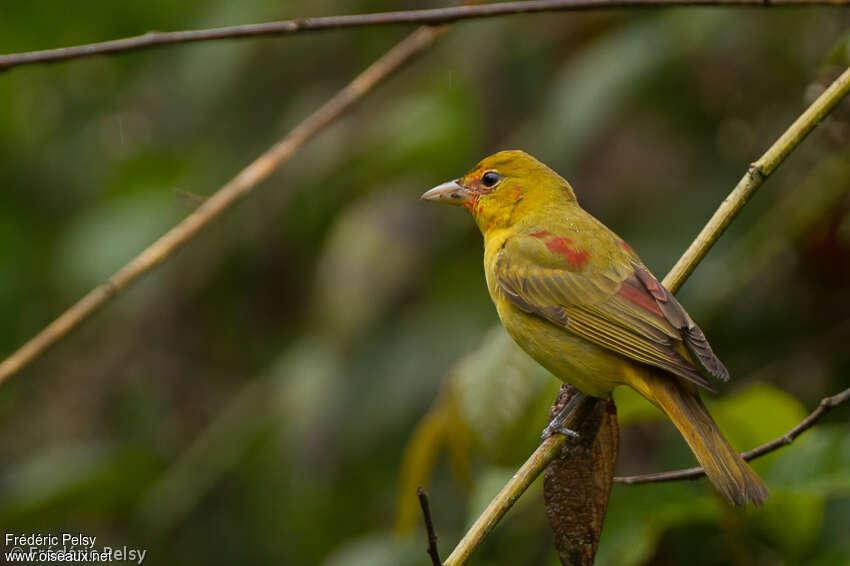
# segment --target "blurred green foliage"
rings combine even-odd
[[[521,16],[463,23],[308,146],[252,195],[170,260],[0,390],[0,524],[5,532],[83,532],[106,544],[147,547],[151,564],[277,563],[334,566],[425,564],[424,539],[411,486],[427,480],[443,555],[535,443],[558,384],[521,354],[499,329],[483,282],[480,237],[462,212],[421,205],[417,196],[499,149],[521,146],[571,180],[584,206],[630,241],[657,275],[662,276],[753,160],[850,59],[847,9],[689,9]],[[8,353],[174,223],[401,37],[405,29],[383,28],[176,47],[0,73],[0,346]],[[733,444],[744,450],[787,431],[824,396],[850,383],[850,144],[850,106],[845,102],[776,173],[679,294],[733,374],[733,385],[711,407]],[[773,492],[766,508],[740,512],[727,509],[704,482],[614,488],[598,564],[791,565],[828,566],[850,564],[850,409],[844,406],[790,447],[755,464]],[[392,2],[152,2],[128,4],[99,0],[48,11],[39,3],[5,2],[0,20],[0,52],[15,52],[102,40],[144,32],[401,8]],[[639,398],[617,392],[622,435],[619,472],[648,472],[693,464],[678,434]],[[557,564],[536,484],[473,558],[476,565]]]

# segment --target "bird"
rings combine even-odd
[[[729,372],[713,351],[702,330],[669,291],[652,275],[631,246],[595,217],[581,208],[571,185],[555,171],[522,150],[506,150],[485,158],[462,177],[436,186],[422,195],[422,200],[461,206],[469,211],[483,236],[486,283],[502,324],[517,344],[555,377],[575,387],[583,395],[606,399],[616,386],[627,385],[660,409],[673,422],[720,494],[733,506],[761,505],[770,497],[765,483],[725,439],[701,399],[699,388],[714,391],[713,383],[729,381]],[[564,415],[576,405],[572,402],[557,423],[551,423],[544,433],[576,434],[562,426]]]

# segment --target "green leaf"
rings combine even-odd
[[[840,426],[824,427],[815,424],[816,428],[806,432],[790,446],[777,451],[774,461],[768,469],[767,474],[772,484],[778,489],[801,494],[827,496],[850,496],[850,438]]]
[[[805,418],[808,412],[796,398],[770,385],[757,383],[712,405],[711,410],[721,429],[734,447],[741,451],[748,450],[783,435]],[[771,492],[771,498],[763,509],[751,511],[755,523],[762,532],[787,552],[797,555],[815,540],[820,530],[824,507],[824,500],[821,494],[804,493],[784,486],[776,480],[773,463],[783,455],[778,452],[763,457],[753,462],[753,466],[765,479]],[[798,439],[795,447],[783,451],[804,448],[817,439],[815,430]],[[795,463],[794,468],[807,467],[793,452],[790,457]],[[814,470],[809,470],[803,475],[812,478]],[[794,521],[789,521],[787,517],[794,517]]]
[[[119,196],[102,203],[75,218],[62,245],[63,258],[58,268],[74,289],[83,289],[99,284],[152,241],[160,236],[177,220],[183,211],[172,190],[164,189],[160,192],[139,192]]]
[[[816,538],[822,526],[825,502],[823,496],[772,489],[770,499],[764,509],[752,511],[757,528],[770,538],[774,544],[792,556],[799,556]]]
[[[8,525],[30,521],[42,521],[38,526],[47,527],[43,520],[49,517],[49,522],[78,521],[87,516],[110,516],[134,504],[159,471],[159,465],[154,455],[141,448],[119,447],[96,443],[83,444],[67,444],[46,449],[30,460],[20,463],[5,474],[0,482],[0,498],[4,502],[0,509],[0,521]]]
[[[516,470],[512,468],[488,467],[483,470],[475,480],[474,484],[474,488],[469,500],[467,515],[467,526],[471,525],[483,512],[494,498],[514,475]],[[521,498],[517,503],[518,506],[525,499],[530,500],[534,498]]]
[[[727,396],[718,401],[709,404],[709,408],[724,435],[737,450],[742,451],[751,449],[786,433],[803,419],[809,411],[793,396],[771,385],[763,383],[756,383],[732,395]],[[769,455],[758,460],[758,466],[763,469],[776,455]]]
[[[467,423],[477,444],[489,457],[502,463],[522,461],[537,445],[540,432],[545,425],[549,407],[556,396],[560,382],[535,362],[516,345],[500,324],[485,335],[479,347],[459,361],[452,373],[461,418]]]
[[[382,532],[361,537],[348,542],[344,544],[323,561],[322,566],[416,566],[427,563],[427,557],[424,550],[425,544],[416,544],[417,540],[411,537],[403,538],[398,538]]]
[[[603,528],[599,550],[596,559],[596,566],[632,566],[646,563],[654,554],[659,541],[666,530],[673,526],[680,527],[689,523],[711,521],[717,521],[721,515],[721,503],[719,499],[708,494],[700,495],[692,485],[681,483],[649,484],[637,487],[615,486]]]
[[[642,396],[629,387],[619,387],[614,390],[613,395],[614,400],[617,407],[618,421],[620,428],[636,422],[655,421],[666,419],[666,417],[661,411]]]

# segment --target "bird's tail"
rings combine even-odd
[[[768,489],[762,480],[731,446],[722,434],[701,400],[695,387],[671,376],[652,371],[644,381],[647,390],[641,392],[668,415],[682,435],[705,470],[708,477],[721,494],[733,505],[743,505],[750,501],[758,506],[762,505],[769,496]]]

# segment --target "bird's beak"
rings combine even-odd
[[[454,180],[439,185],[429,190],[422,195],[421,199],[427,201],[438,202],[450,204],[461,205],[469,201],[470,191]]]

